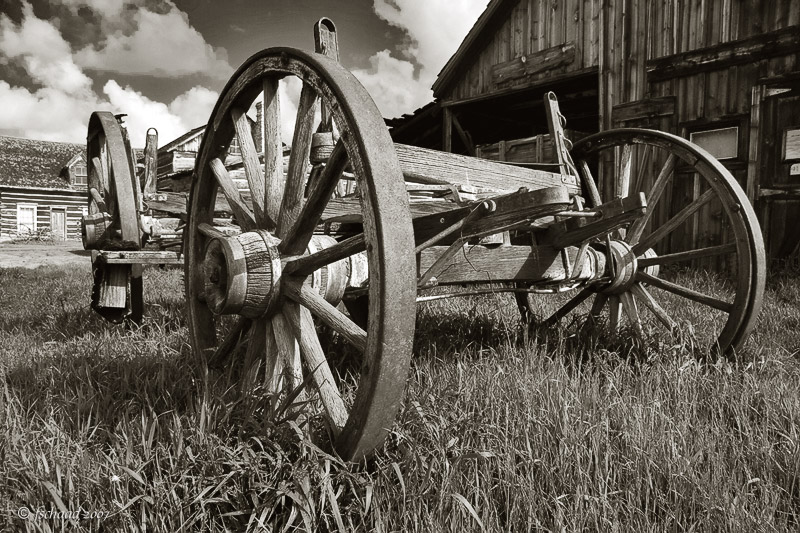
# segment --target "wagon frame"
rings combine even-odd
[[[230,79],[211,114],[196,162],[185,227],[183,255],[190,338],[198,359],[204,364],[225,361],[241,350],[246,361],[262,360],[267,388],[278,393],[312,383],[313,397],[304,398],[311,421],[316,404],[339,453],[350,460],[366,456],[383,440],[400,405],[410,362],[417,301],[433,298],[424,292],[436,287],[493,282],[514,293],[525,319],[536,320],[529,294],[575,291],[574,295],[542,323],[554,324],[594,297],[588,319],[616,331],[625,319],[633,333],[644,338],[643,309],[670,333],[680,326],[649,291],[653,287],[721,316],[706,354],[735,357],[755,323],[764,290],[765,260],[759,225],[746,196],[729,172],[706,152],[678,136],[650,130],[620,129],[591,135],[570,146],[555,94],[546,95],[547,120],[556,159],[551,172],[393,143],[372,98],[354,76],[337,62],[335,26],[324,18],[315,27],[318,54],[289,48],[269,48],[249,58]],[[122,279],[141,280],[141,263],[181,259],[180,253],[142,251],[142,223],[135,218],[144,209],[134,175],[125,174],[125,156],[111,146],[105,152],[123,163],[97,164],[98,186],[90,187],[91,222],[104,221],[102,237],[95,238],[97,287],[119,287]],[[732,238],[712,247],[657,253],[661,242],[699,211],[713,205],[718,207]],[[733,298],[707,294],[659,276],[662,265],[724,257]],[[692,172],[705,185],[698,197],[657,227],[650,214],[678,168]],[[283,173],[279,83],[287,75],[301,79],[302,87],[287,173]],[[314,324],[324,324],[361,354],[356,370],[345,374],[330,365]],[[224,160],[233,138],[238,141],[251,197],[248,202],[233,183]],[[89,161],[95,161],[99,146],[117,136],[107,115],[94,114],[89,126]],[[604,152],[616,160],[613,198],[601,198],[592,169]],[[264,98],[264,155],[258,157],[245,113],[257,98]],[[241,231],[224,232],[214,223],[220,191]],[[409,202],[409,190],[422,190],[439,197],[436,201]],[[128,291],[128,303],[141,295],[140,280]]]

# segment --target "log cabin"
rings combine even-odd
[[[80,239],[80,220],[87,208],[85,146],[77,144],[54,142],[0,136],[0,239],[8,240],[26,236],[52,235],[53,240]]]
[[[534,150],[522,149],[547,131],[542,98],[547,91],[555,91],[568,127],[583,134],[620,127],[647,127],[673,133],[696,142],[717,157],[739,182],[758,212],[769,256],[775,260],[800,256],[800,144],[800,1],[790,0],[492,0],[432,85],[435,102],[399,119],[388,121],[397,142],[524,163]],[[691,232],[676,232],[672,239],[689,239],[710,245],[721,240],[723,231],[712,209],[699,214]],[[669,200],[676,209],[696,199],[695,181],[689,173],[674,181]],[[600,187],[608,192],[613,161],[605,161],[599,171]],[[509,149],[517,146],[517,156]]]

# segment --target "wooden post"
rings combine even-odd
[[[748,160],[746,182],[746,195],[754,207],[758,198],[759,178],[759,167],[760,163],[759,159],[760,133],[760,112],[762,101],[764,94],[764,85],[755,85],[752,89],[750,114],[749,133]],[[761,227],[768,229],[765,225]]]
[[[334,22],[328,18],[322,17],[314,26],[315,52],[322,54],[339,62],[338,39]],[[331,115],[324,102],[321,108],[321,121],[319,126],[317,132],[328,132],[332,131]]]
[[[469,134],[466,130],[464,130],[459,121],[456,114],[452,114],[452,121],[455,128],[462,142],[466,148],[469,155],[475,157],[476,155],[475,147]]]
[[[443,107],[443,120],[442,143],[442,150],[446,152],[452,152],[452,110],[448,107]]]
[[[157,190],[157,154],[158,134],[156,128],[150,128],[147,130],[144,160],[144,194],[147,195],[155,194]]]

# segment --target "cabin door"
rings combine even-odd
[[[800,257],[800,165],[800,80],[773,88],[767,88],[762,105],[762,133],[760,148],[759,199],[762,228],[764,233],[766,249],[770,258]]]
[[[66,238],[66,208],[51,208],[50,215],[50,224],[53,240],[58,241],[64,241]]]

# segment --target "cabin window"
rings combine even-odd
[[[17,204],[17,234],[23,234],[32,233],[37,230],[37,206],[33,204]]]
[[[87,169],[86,165],[82,164],[78,164],[73,167],[74,177],[74,185],[87,185]]]
[[[800,129],[788,129],[784,131],[783,148],[783,159],[784,161],[800,159]]]
[[[698,131],[690,133],[690,141],[698,145],[707,151],[718,160],[731,159],[736,159],[738,156],[738,149],[739,127],[726,127],[721,128]]]

